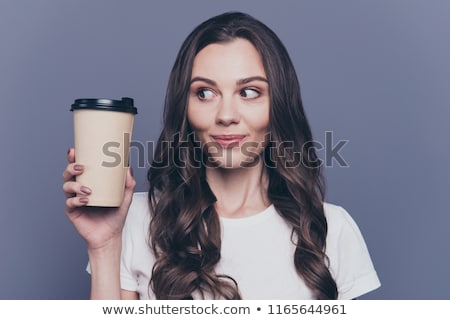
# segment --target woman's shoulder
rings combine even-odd
[[[359,227],[347,210],[340,206],[328,203],[324,203],[324,210],[327,222],[327,251],[330,256],[337,255],[341,252],[343,247],[345,247],[347,251],[352,252],[356,259],[362,258],[370,260],[368,250],[363,236]],[[346,257],[350,259],[350,256]]]
[[[380,287],[380,283],[363,236],[358,226],[347,210],[338,205],[328,203],[324,203],[324,210],[328,225],[326,252],[330,262],[330,269],[336,281],[339,291],[339,299],[352,299]]]
[[[332,242],[336,243],[340,242],[353,243],[358,246],[365,247],[365,241],[360,229],[358,225],[354,219],[351,215],[346,209],[339,205],[334,204],[325,202],[324,205],[324,211],[327,222],[327,226],[328,230],[327,235],[327,242]]]
[[[148,192],[135,192],[133,195],[131,206],[138,206],[142,208],[143,207],[148,207]]]
[[[339,230],[345,228],[350,228],[354,231],[358,233],[360,232],[358,227],[355,221],[346,209],[339,205],[334,204],[326,202],[324,202],[323,207],[329,230]]]
[[[327,202],[325,202],[323,203],[324,211],[326,216],[331,215],[348,215],[348,213],[342,206],[335,204]]]

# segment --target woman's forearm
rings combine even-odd
[[[91,299],[98,300],[102,299],[111,300],[117,300],[121,299],[120,276],[120,261],[122,242],[121,237],[117,237],[106,246],[102,248],[92,249],[88,249],[91,272]]]

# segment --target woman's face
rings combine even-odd
[[[255,48],[249,41],[242,39],[236,39],[231,42],[211,44],[202,49],[195,58],[193,66],[187,112],[188,121],[207,154],[209,162],[222,168],[236,168],[248,166],[256,161],[267,143],[268,138],[269,114],[269,91],[267,79],[260,55]]]

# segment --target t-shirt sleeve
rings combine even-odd
[[[327,252],[330,262],[330,270],[336,282],[338,289],[338,299],[352,299],[374,290],[380,286],[380,282],[374,267],[366,244],[358,226],[346,210],[341,207],[328,204],[324,207],[328,223]]]
[[[138,194],[134,194],[133,199],[128,212],[127,217],[122,234],[122,247],[120,267],[120,281],[122,289],[130,291],[138,291],[138,278],[134,267],[136,254],[136,249],[140,244],[136,243],[139,241],[138,236],[140,227],[142,227],[142,222],[138,220],[142,215],[140,211],[142,211],[139,201],[137,201]]]
[[[137,206],[132,203],[130,206],[126,221],[123,229],[122,236],[122,247],[120,265],[120,280],[121,288],[125,290],[133,291],[137,291],[138,283],[136,278],[133,274],[132,267],[133,263],[134,249],[136,240],[133,237],[133,233],[132,229],[136,223],[135,218],[136,214]],[[86,271],[91,275],[91,269],[89,261],[87,264]]]
[[[125,290],[133,291],[137,291],[138,284],[136,280],[133,276],[131,267],[133,254],[133,238],[132,240],[130,229],[127,223],[126,223],[123,230],[122,239],[122,249],[120,267],[120,280],[121,288]]]

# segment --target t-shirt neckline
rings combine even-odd
[[[275,211],[274,205],[270,204],[269,206],[260,212],[252,215],[238,218],[231,218],[219,216],[220,222],[225,225],[230,226],[240,226],[258,223],[264,221],[274,215]]]

